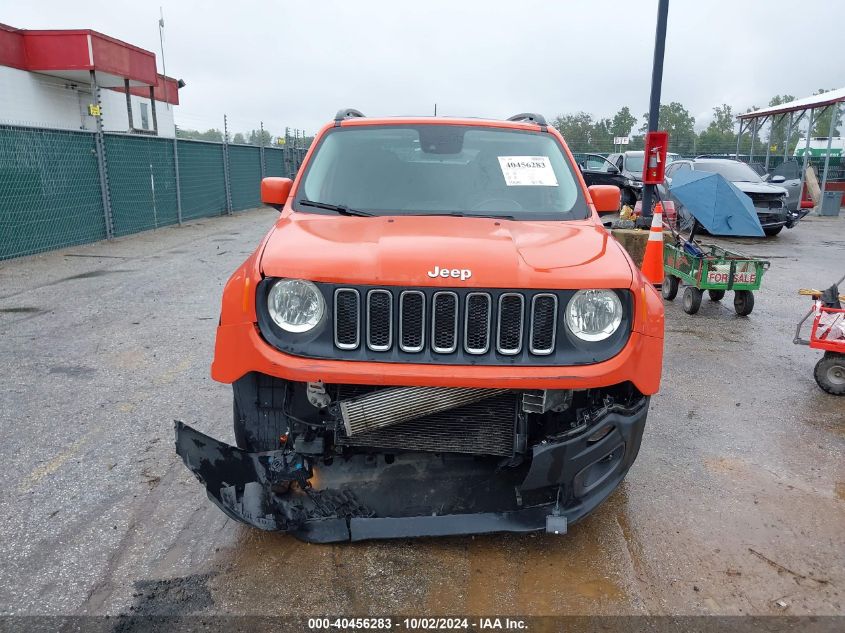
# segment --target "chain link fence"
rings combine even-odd
[[[124,134],[0,125],[0,260],[106,239],[111,234],[118,237],[201,218],[218,216],[260,206],[260,181],[263,176],[295,176],[307,151],[306,147],[269,147]],[[97,152],[98,138],[102,141],[103,165],[99,168]]]
[[[783,142],[779,145],[773,141],[767,150],[766,141],[757,139],[753,145],[746,138],[740,145],[738,154],[736,141],[720,143],[684,142],[675,141],[670,137],[669,152],[676,154],[678,158],[690,159],[698,157],[723,158],[735,159],[772,172],[785,162],[793,162],[803,166],[803,156],[795,152],[796,148],[803,151],[804,138],[791,141],[785,155]],[[642,138],[636,136],[629,145],[619,145],[610,147],[605,143],[587,143],[581,142],[567,143],[577,163],[582,163],[588,154],[600,155],[604,157],[629,151],[643,151]],[[845,180],[845,162],[840,157],[832,155],[829,161],[829,180],[840,181]],[[824,156],[808,156],[808,166],[812,166],[817,174],[821,174],[824,167]]]
[[[105,239],[107,234],[93,132],[48,130],[36,128],[0,126],[0,259]]]

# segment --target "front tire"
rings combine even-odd
[[[826,352],[824,356],[817,363],[814,370],[814,376],[817,383],[822,390],[832,395],[842,396],[845,395],[845,354],[833,352]]]
[[[727,291],[718,289],[711,289],[707,291],[711,301],[721,301],[724,297]]]
[[[683,301],[683,308],[686,313],[692,315],[696,314],[700,307],[703,295],[703,291],[697,288],[689,286],[684,290]]]
[[[748,316],[753,311],[754,305],[754,297],[752,292],[747,290],[740,290],[735,292],[734,303],[734,307],[738,316]]]
[[[245,450],[249,450],[245,427],[245,421],[241,414],[238,406],[237,399],[233,397],[233,426],[236,445],[237,447]]]

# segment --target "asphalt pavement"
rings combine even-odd
[[[231,387],[211,381],[209,369],[223,283],[273,223],[276,212],[263,209],[105,242],[0,263],[0,535],[0,614],[233,614],[357,615],[752,614],[845,614],[845,400],[822,393],[812,378],[820,353],[792,344],[794,326],[810,304],[796,289],[832,284],[845,270],[845,218],[810,218],[776,238],[720,240],[726,247],[772,260],[751,317],[736,317],[730,295],[719,304],[705,299],[698,315],[685,315],[678,299],[667,304],[666,347],[662,391],[654,398],[640,455],[624,483],[607,502],[563,537],[503,535],[331,545],[309,545],[283,535],[263,533],[225,518],[173,452],[174,418],[232,443]]]

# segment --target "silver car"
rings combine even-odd
[[[784,187],[788,193],[786,201],[787,208],[794,213],[798,213],[801,211],[800,206],[802,190],[801,173],[801,166],[796,160],[789,160],[779,165],[771,171],[771,173],[763,176],[763,180],[769,183]]]
[[[673,176],[683,170],[698,170],[719,173],[751,198],[766,236],[776,236],[784,227],[792,228],[796,220],[795,216],[787,206],[788,190],[781,185],[768,183],[753,169],[741,161],[726,159],[700,158],[677,160],[666,167],[665,183],[659,187],[661,197],[673,199],[679,220],[683,229],[688,230],[692,225],[692,217],[679,201],[674,200],[668,190]],[[777,182],[784,182],[779,177]]]

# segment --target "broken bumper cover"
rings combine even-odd
[[[218,441],[176,421],[176,449],[186,466],[205,484],[209,498],[231,518],[263,530],[288,532],[305,541],[321,542],[505,532],[566,531],[566,524],[578,521],[600,504],[622,481],[638,452],[648,410],[648,397],[633,409],[612,408],[585,432],[573,438],[543,442],[533,447],[530,460],[516,467],[502,467],[499,460],[460,455],[397,454],[390,464],[377,454],[335,458],[331,465],[313,466],[308,457],[281,451],[251,453]]]

